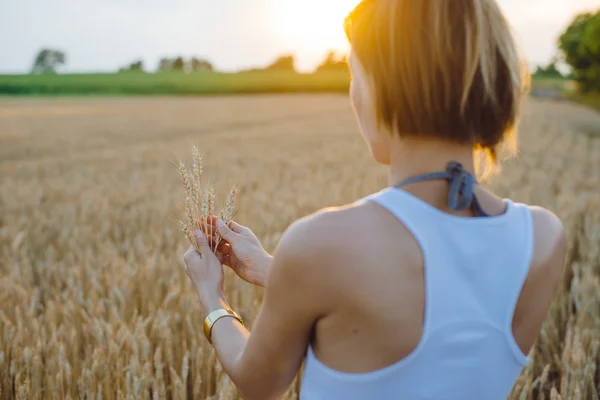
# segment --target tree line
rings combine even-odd
[[[194,57],[188,58],[179,56],[174,58],[160,58],[155,72],[183,72],[187,73],[207,71],[210,72],[217,72],[211,61]],[[31,73],[34,74],[52,74],[57,73],[57,69],[61,66],[66,64],[66,56],[64,52],[54,49],[42,49],[35,57]],[[316,68],[315,72],[330,71],[342,71],[347,69],[345,54],[339,54],[334,51],[330,51]],[[239,72],[274,70],[297,72],[295,56],[292,54],[286,54],[281,56],[266,66],[246,70]],[[148,72],[142,60],[137,60],[127,65],[119,68],[118,72]]]
[[[581,92],[600,91],[600,8],[594,12],[585,12],[576,16],[557,41],[558,53],[547,66],[538,66],[534,73],[535,77],[550,78],[567,78],[575,80]],[[208,60],[192,57],[187,59],[180,56],[173,58],[161,58],[156,69],[160,72],[172,71],[189,73],[203,71],[215,71],[214,67]],[[66,64],[67,57],[64,52],[54,49],[42,49],[35,57],[31,72],[35,74],[48,73],[56,73],[57,68]],[[346,56],[330,51],[316,68],[314,72],[333,71],[343,71],[347,70]],[[295,56],[291,54],[286,54],[279,57],[267,66],[248,70],[252,71],[263,70],[296,71],[295,64]],[[143,61],[137,60],[119,69],[120,72],[132,71],[137,72],[146,71]],[[570,68],[569,76],[564,76],[557,67],[559,62],[565,62]]]
[[[212,64],[207,60],[195,58],[187,59],[180,57],[175,58],[162,58],[159,62],[157,72],[174,71],[185,72],[189,73],[203,71],[216,71]],[[345,54],[339,54],[334,51],[329,51],[323,60],[316,68],[315,72],[332,71],[342,71],[347,70],[347,58]],[[240,72],[267,71],[272,70],[297,72],[295,56],[292,54],[286,54],[279,57],[267,66],[249,69]],[[144,66],[142,61],[136,61],[128,66],[120,69],[120,72],[131,71],[144,71]]]
[[[332,50],[327,53],[327,54],[314,70],[314,72],[335,71],[348,71],[347,62],[347,55],[343,53],[338,53]],[[264,67],[253,68],[240,71],[241,72],[272,71],[282,71],[297,72],[295,56],[292,54],[286,54],[279,57],[268,65]]]
[[[213,65],[207,60],[194,57],[187,59],[180,56],[173,58],[161,58],[158,64],[157,70],[158,72],[173,71],[185,72],[214,71]],[[144,64],[142,60],[139,60],[119,69],[119,72],[133,71],[138,72],[145,72]]]

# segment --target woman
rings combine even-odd
[[[500,149],[515,143],[518,112],[526,79],[509,27],[495,0],[365,0],[348,16],[346,27],[352,49],[349,64],[352,73],[351,100],[360,128],[375,161],[389,166],[390,187],[342,208],[327,209],[295,222],[284,234],[272,258],[267,254],[249,229],[236,224],[217,226],[225,241],[216,256],[210,251],[207,237],[197,231],[202,257],[192,247],[185,255],[187,271],[195,285],[206,317],[205,330],[223,367],[245,399],[275,399],[289,387],[305,359],[301,392],[301,399],[505,399],[524,366],[544,320],[562,274],[566,244],[562,222],[549,211],[498,197],[475,181],[476,154],[486,154],[491,167],[496,167]],[[224,299],[222,263],[234,269],[243,280],[265,287],[265,298],[250,335]]]

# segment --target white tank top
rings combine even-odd
[[[512,333],[513,313],[530,266],[533,250],[533,230],[530,209],[525,205],[505,199],[508,208],[503,215],[480,218],[470,218],[454,216],[443,212],[405,191],[395,188],[387,188],[360,201],[375,202],[387,209],[409,229],[421,246],[425,271],[425,313],[422,337],[417,347],[409,356],[390,366],[370,373],[343,373],[330,369],[318,360],[310,346],[306,357],[300,394],[300,400],[402,399],[407,400],[503,400],[508,397],[515,382],[528,360],[517,345]]]

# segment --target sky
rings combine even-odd
[[[27,73],[38,50],[45,47],[63,50],[67,56],[67,64],[60,72],[110,72],[141,58],[147,70],[156,70],[159,58],[182,56],[209,59],[217,69],[226,71],[265,66],[282,54],[295,53],[298,70],[309,71],[321,61],[329,49],[348,50],[342,26],[343,17],[359,0],[0,0],[0,73]],[[546,64],[556,52],[556,40],[577,12],[600,7],[600,0],[498,0],[514,29],[529,65]]]

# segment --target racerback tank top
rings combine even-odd
[[[518,347],[512,333],[512,319],[521,290],[528,273],[533,253],[533,230],[531,213],[527,205],[505,199],[506,212],[497,216],[489,216],[481,208],[473,192],[476,180],[457,163],[450,163],[446,171],[412,178],[394,187],[385,189],[358,201],[376,203],[388,210],[411,232],[421,247],[424,261],[425,293],[425,313],[422,337],[416,349],[407,357],[388,367],[368,373],[342,373],[329,368],[318,360],[310,346],[306,357],[300,394],[300,400],[402,399],[407,400],[505,400],[529,358]],[[449,206],[456,211],[471,206],[478,217],[470,218],[447,214],[399,188],[403,185],[428,179],[448,179],[450,186]]]

